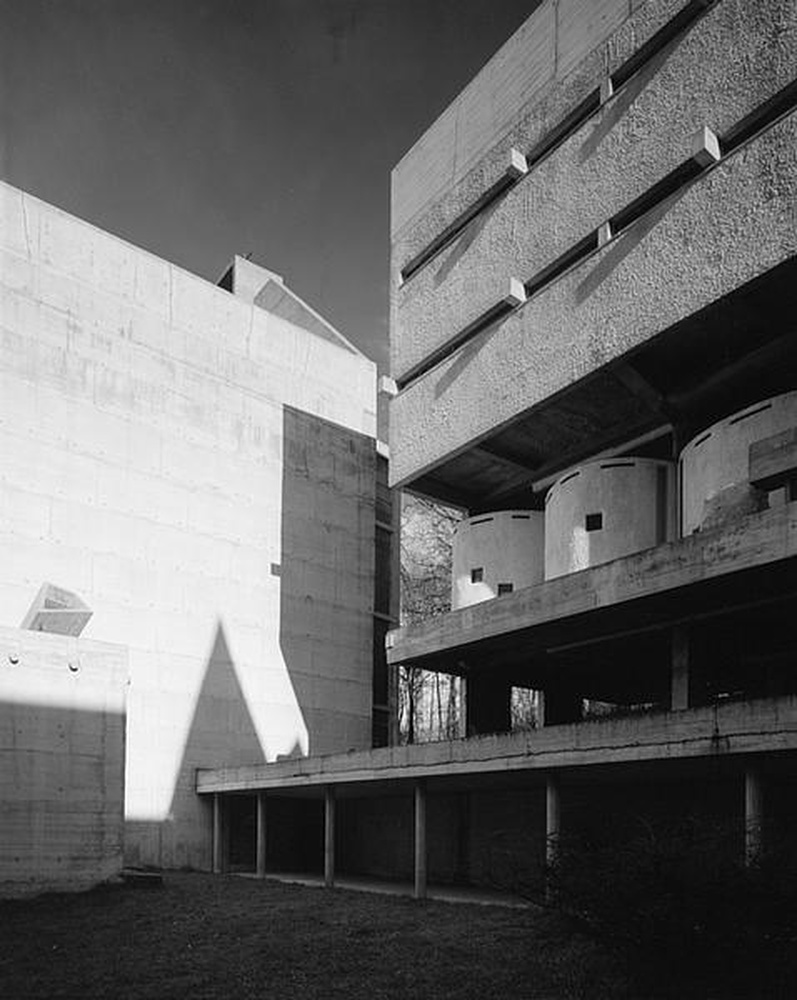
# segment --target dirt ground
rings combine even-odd
[[[32,998],[121,998],[127,1000],[182,998],[303,998],[369,998],[458,998],[537,998],[547,1000],[619,1000],[633,996],[620,967],[555,915],[542,911],[431,902],[238,878],[176,873],[166,875],[160,888],[113,886],[79,894],[55,895],[0,903],[0,996],[5,1000]]]

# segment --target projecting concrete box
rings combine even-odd
[[[460,522],[453,539],[452,564],[452,608],[458,608],[477,603],[542,581],[544,566],[544,515],[541,511],[525,510],[509,510],[478,515]]]
[[[733,514],[749,512],[752,504],[784,502],[784,490],[778,491],[767,501],[749,486],[749,447],[755,441],[769,437],[797,426],[797,390],[759,402],[721,420],[694,437],[681,452],[682,504],[682,534],[686,535]]]
[[[41,891],[82,889],[117,876],[122,866],[124,807],[124,757],[128,651],[122,647],[57,635],[4,628],[0,630],[0,895],[19,895]]]
[[[673,537],[675,524],[673,494],[674,467],[672,463],[638,458],[610,458],[589,463],[567,473],[554,484],[546,499],[545,524],[545,578],[550,579],[593,566],[663,543]]]

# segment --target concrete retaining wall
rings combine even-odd
[[[97,642],[0,627],[0,895],[18,895],[32,892],[83,889],[117,875],[122,867],[125,717],[127,684],[127,652],[123,648]]]

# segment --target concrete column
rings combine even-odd
[[[414,898],[419,899],[426,898],[427,888],[427,858],[426,835],[426,789],[425,784],[421,779],[415,782],[414,793]]]
[[[546,781],[546,862],[550,865],[554,863],[558,855],[559,840],[561,829],[561,803],[559,783],[555,775],[549,774]]]
[[[256,873],[259,878],[264,878],[266,874],[266,792],[258,792],[257,797],[256,830]]]
[[[760,772],[755,767],[749,767],[745,772],[745,862],[749,865],[755,863],[761,855],[763,844],[763,790]]]
[[[674,626],[672,630],[671,663],[671,702],[670,706],[672,711],[683,710],[689,708],[690,672],[690,640],[688,626]]]
[[[335,791],[334,786],[327,786],[325,790],[324,829],[324,880],[327,887],[334,886],[335,872]]]
[[[221,795],[218,793],[214,793],[213,798],[213,824],[212,847],[212,858],[213,874],[223,874],[224,866],[223,821],[223,804]]]
[[[503,678],[493,675],[479,673],[468,676],[465,687],[465,702],[467,735],[473,735],[511,731],[511,684]]]
[[[571,691],[560,687],[554,688],[549,688],[542,692],[540,700],[540,725],[547,726],[577,723],[581,721],[583,714],[583,698]]]

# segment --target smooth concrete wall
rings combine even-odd
[[[375,367],[358,353],[332,343],[6,185],[0,186],[0,451],[0,534],[4,555],[0,573],[2,621],[16,626],[44,580],[77,592],[94,611],[86,637],[129,645],[131,678],[127,755],[127,849],[132,862],[206,867],[209,863],[210,815],[192,792],[194,767],[270,761],[281,755],[370,746],[375,462]]]
[[[125,717],[128,673],[127,652],[124,648],[88,640],[0,627],[0,895],[20,895],[34,892],[82,889],[117,876],[122,866]]]
[[[793,192],[797,171],[797,115],[792,113],[668,200],[498,324],[486,330],[400,393],[391,403],[391,483],[405,486],[447,457],[647,341],[749,281],[797,255],[797,204]]]
[[[797,14],[792,0],[751,4],[738,0],[722,0],[601,110],[514,187],[493,209],[485,211],[453,244],[395,290],[392,371],[399,378],[506,295],[509,277],[527,280],[639,196],[690,156],[692,136],[705,125],[721,134],[793,79],[797,55]],[[616,51],[626,52],[629,37],[639,44],[662,19],[661,4],[647,4],[633,17],[618,40],[606,45],[608,64],[616,65]],[[401,266],[430,241],[435,223],[419,221],[394,243],[394,284]],[[470,183],[452,185],[444,198],[446,219],[455,217],[479,197]],[[523,151],[532,146],[536,111],[524,107],[512,130],[513,144]],[[503,144],[484,155],[488,161],[506,156]],[[789,7],[792,21],[781,30]]]
[[[552,486],[546,497],[545,518],[545,578],[550,579],[597,565],[672,540],[676,533],[674,495],[675,466],[671,463],[638,458],[625,457],[591,462],[569,471]]]
[[[797,426],[797,391],[761,401],[723,419],[694,437],[681,452],[682,533],[687,536],[705,524],[707,518],[723,516],[721,508],[725,506],[729,514],[740,505],[748,505],[754,501],[745,489],[749,482],[749,444]],[[785,490],[774,491],[768,503],[785,502]]]
[[[541,582],[544,576],[544,515],[542,511],[524,510],[509,510],[482,514],[459,522],[453,537],[452,548],[452,608],[464,607],[497,596],[499,584],[511,584],[514,590]],[[474,568],[482,571],[482,579],[474,582],[472,575]]]

